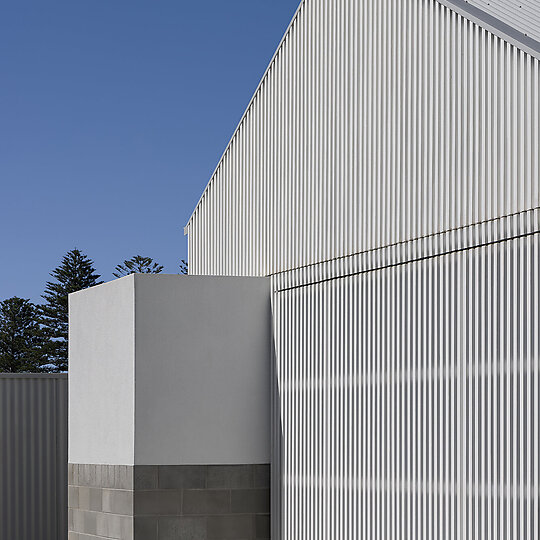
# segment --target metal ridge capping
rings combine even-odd
[[[464,0],[435,0],[439,3],[455,11],[459,14],[489,31],[513,45],[534,57],[540,59],[540,42],[522,32],[495,16],[490,14],[479,8]]]

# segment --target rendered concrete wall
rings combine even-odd
[[[128,465],[252,464],[269,463],[270,433],[270,305],[268,280],[260,278],[224,278],[165,275],[134,275],[70,295],[70,432],[69,463]]]
[[[135,276],[129,276],[119,280],[71,294],[69,298],[69,386],[69,463],[89,464],[134,465],[135,387]]]
[[[140,275],[136,277],[136,409],[135,464],[201,465],[270,463],[270,317],[269,284],[266,279],[162,276]]]

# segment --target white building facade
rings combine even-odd
[[[272,504],[272,538],[285,540],[445,538],[532,539],[540,538],[540,5],[537,1],[363,0],[303,0],[188,224],[190,274],[271,278],[273,335]]]

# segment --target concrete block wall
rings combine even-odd
[[[134,479],[134,471],[132,466],[117,465],[69,464],[68,473],[68,523],[69,535],[68,540],[121,540],[133,538]]]
[[[186,538],[197,540],[263,540],[270,539],[270,465],[246,465],[218,466],[204,465],[200,466],[135,466],[134,523],[134,538],[143,540],[174,540]]]
[[[69,540],[182,540],[266,540],[270,538],[270,465],[162,466],[77,465],[69,464]]]

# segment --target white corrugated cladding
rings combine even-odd
[[[517,30],[534,39],[540,42],[540,4],[539,0],[467,0],[469,4],[475,6],[489,14],[500,19]]]
[[[540,506],[540,393],[540,212],[536,210],[483,224],[275,276],[273,300],[277,387],[274,422],[274,471],[282,471],[273,488],[273,538],[293,540],[359,539],[372,540],[437,538],[531,540],[540,538],[539,518]]]
[[[313,0],[303,3],[188,225],[190,272],[200,274],[263,275],[430,234],[539,206],[540,122],[539,61],[433,0]]]
[[[274,540],[450,538],[529,540],[540,538],[540,410],[540,61],[436,0],[305,0],[297,14],[188,225],[190,274],[271,275],[275,355],[274,385],[272,525]]]

